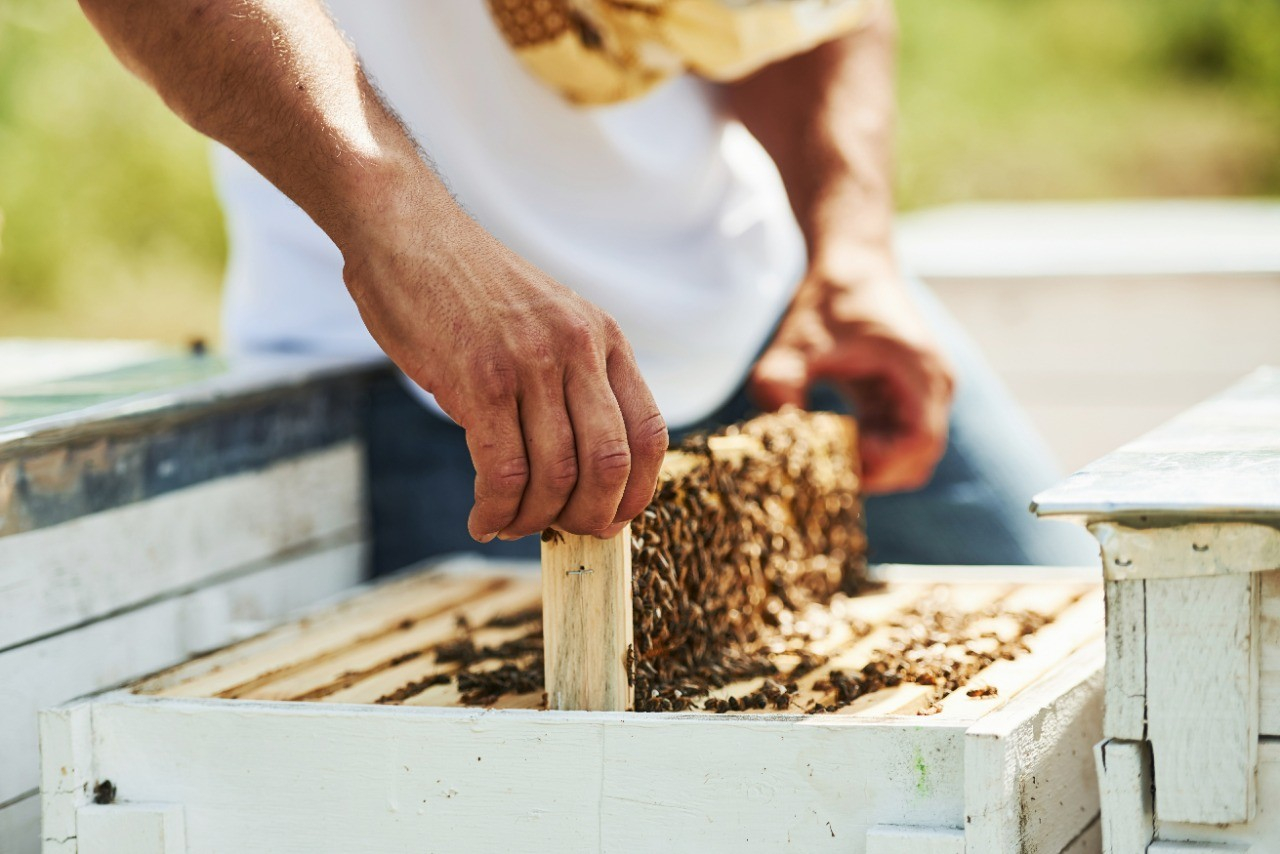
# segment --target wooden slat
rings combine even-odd
[[[1147,743],[1109,739],[1095,745],[1095,764],[1098,780],[1102,817],[1102,854],[1127,854],[1146,851],[1154,835],[1155,823],[1153,810],[1152,777],[1150,747]]]
[[[338,655],[363,640],[394,634],[404,622],[429,619],[510,583],[502,577],[439,575],[429,574],[386,585],[337,609],[312,619],[299,622],[217,653],[209,660],[180,668],[138,688],[141,692],[176,697],[211,697],[264,682],[323,660],[327,656]]]
[[[80,700],[41,711],[39,715],[39,779],[42,825],[43,854],[77,854],[77,813],[79,808],[91,801],[97,778],[93,755],[92,706],[90,701]]]
[[[156,603],[0,654],[0,788],[0,803],[37,786],[36,711],[163,668],[192,654],[236,640],[245,620],[255,628],[262,619],[277,619],[359,582],[367,548],[359,542],[340,544],[235,579]]]
[[[1146,582],[1147,668],[1147,727],[1155,761],[1156,811],[1160,819],[1211,824],[1248,821],[1255,813],[1258,730],[1258,576],[1252,573],[1211,577],[1155,579]]]
[[[354,647],[346,654],[325,663],[323,667],[300,672],[287,680],[271,683],[251,696],[262,699],[297,699],[352,703],[374,703],[381,697],[411,682],[433,673],[457,671],[454,664],[440,666],[430,648],[456,635],[459,615],[471,626],[480,626],[497,616],[521,611],[538,604],[538,581],[531,579],[512,583],[506,588],[418,625],[399,636]],[[470,637],[477,646],[494,645],[528,634],[529,626],[513,628],[477,630]],[[397,662],[402,656],[420,651],[424,653],[408,661]]]
[[[308,544],[341,535],[363,536],[363,459],[359,443],[346,443],[252,473],[231,476],[58,525],[0,538],[0,649],[55,632],[183,588],[199,586],[232,571],[303,548]]]
[[[546,684],[549,708],[564,710],[623,711],[634,707],[631,671],[634,626],[632,608],[631,537],[629,525],[610,540],[566,534],[544,537],[542,545],[543,623]]]
[[[1259,730],[1262,735],[1280,736],[1280,569],[1258,574],[1261,587],[1260,618],[1259,626],[1261,646],[1260,657],[1260,711]]]
[[[1105,732],[1107,737],[1142,742],[1146,737],[1147,676],[1146,581],[1142,579],[1110,580],[1105,581],[1107,654]]]
[[[339,703],[372,703],[413,683],[426,683],[438,675],[456,676],[461,668],[455,662],[438,663],[430,647],[452,635],[459,615],[473,628],[469,637],[477,646],[493,646],[526,634],[536,623],[506,629],[481,627],[494,615],[525,610],[538,602],[536,577],[511,582],[511,588],[467,593],[464,585],[482,583],[473,576],[432,578],[411,589],[406,582],[369,592],[301,627],[289,627],[241,645],[258,649],[251,654],[233,648],[200,663],[204,674],[191,680],[173,672],[163,677],[168,695],[310,700]],[[813,686],[836,669],[855,672],[891,643],[906,610],[920,603],[961,613],[978,612],[997,607],[1037,611],[1051,617],[1085,591],[1098,591],[1098,584],[1081,583],[1079,579],[1013,584],[995,579],[1024,573],[975,574],[985,580],[941,584],[919,580],[896,582],[855,598],[837,597],[827,610],[816,606],[795,616],[827,631],[808,643],[806,651],[832,659],[799,679],[800,689],[789,711],[798,714],[820,698]],[[842,716],[912,715],[933,699],[933,688],[911,684],[868,694],[838,712]],[[1040,648],[1041,664],[1016,671],[1022,682],[1007,681],[998,701],[968,701],[969,712],[955,716],[971,720],[998,706],[1030,678],[1052,667],[1065,652],[1056,646],[1053,653]],[[462,701],[456,684],[427,685],[399,701],[410,706],[458,706]],[[1021,636],[1021,620],[998,612],[970,627],[974,633],[995,633],[1004,642]],[[534,708],[543,705],[542,690],[497,698],[496,708]],[[764,677],[753,677],[710,692],[717,700],[749,694],[761,687]],[[784,672],[799,659],[784,650],[773,655]],[[473,672],[496,668],[505,662],[496,659],[468,665]],[[396,627],[406,613],[420,622],[407,631]],[[772,707],[729,714],[767,715],[779,713]],[[1092,635],[1085,631],[1074,646],[1085,643]],[[429,607],[433,616],[424,620],[422,609]]]

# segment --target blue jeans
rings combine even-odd
[[[954,365],[957,381],[948,448],[930,483],[919,491],[869,498],[865,506],[871,562],[880,563],[1089,565],[1097,562],[1097,549],[1091,537],[1074,525],[1035,519],[1027,509],[1031,496],[1060,478],[1046,447],[965,332],[922,284],[912,283],[913,294]],[[537,537],[511,543],[476,544],[467,534],[466,524],[475,476],[462,429],[426,410],[394,379],[386,379],[373,388],[368,427],[375,574],[381,574],[433,556],[466,551],[497,557],[537,557]],[[730,401],[702,422],[673,435],[674,442],[690,430],[712,428],[746,418],[755,412],[743,386]],[[848,404],[828,389],[817,389],[812,402],[815,408],[847,412]]]

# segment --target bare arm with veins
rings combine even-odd
[[[768,409],[787,403],[803,405],[811,384],[822,379],[842,386],[860,407],[860,446],[867,488],[875,493],[917,488],[927,481],[945,449],[953,380],[946,361],[910,300],[896,266],[892,244],[893,203],[891,181],[896,26],[891,4],[880,0],[867,24],[852,34],[766,68],[746,80],[725,86],[730,106],[776,162],[809,250],[810,265],[774,340],[752,372],[751,385],[756,398]]]
[[[460,210],[409,135],[366,78],[356,57],[318,0],[80,0],[84,11],[125,65],[156,89],[171,109],[192,126],[235,151],[310,215],[343,252],[345,282],[370,332],[395,363],[438,400],[443,409],[463,427],[478,474],[469,530],[478,540],[523,536],[553,525],[573,533],[608,535],[642,510],[652,495],[667,440],[666,426],[614,320],[510,251]]]

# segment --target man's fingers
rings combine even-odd
[[[873,431],[862,431],[859,436],[859,450],[863,465],[863,487],[868,494],[880,494],[916,490],[926,485],[937,462],[933,441],[925,437],[886,434]]]
[[[605,535],[613,524],[631,469],[631,457],[626,427],[619,405],[609,384],[604,364],[580,368],[568,375],[565,393],[577,451],[578,476],[575,488],[555,524],[568,533]]]
[[[481,542],[489,542],[515,518],[529,477],[529,467],[514,396],[506,404],[496,403],[486,408],[467,425],[466,438],[476,470],[475,502],[468,521],[468,529],[473,538]]]
[[[624,524],[640,514],[652,499],[669,440],[666,424],[628,349],[620,348],[612,352],[608,363],[610,382],[624,421],[631,457],[631,466],[628,480],[611,525],[604,536],[611,536],[619,531]]]
[[[882,364],[872,364],[869,376],[842,384],[859,413],[860,446],[865,490],[872,493],[900,492],[921,488],[927,483],[946,448],[948,427],[949,387],[933,380],[931,374],[911,367],[904,361],[885,360]]]
[[[774,411],[788,404],[800,407],[806,406],[810,376],[807,361],[803,354],[789,346],[775,344],[770,346],[752,370],[749,380],[750,393],[759,407],[766,411]]]
[[[529,482],[524,491],[516,517],[498,533],[501,539],[514,539],[538,532],[550,526],[560,514],[578,479],[578,463],[574,436],[567,412],[562,386],[559,382],[539,384],[527,388],[520,406],[520,419],[530,470]]]

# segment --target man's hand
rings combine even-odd
[[[650,502],[669,437],[663,420],[614,319],[512,253],[466,216],[445,211],[426,225],[415,211],[390,228],[378,227],[368,239],[348,243],[346,280],[370,331],[396,363],[429,392],[465,431],[477,474],[469,531],[479,541],[517,538],[553,526],[572,533],[611,536]]]
[[[953,386],[951,370],[892,270],[850,282],[814,269],[801,286],[774,339],[750,375],[750,390],[760,405],[769,410],[788,404],[805,407],[812,384],[825,380],[850,397],[859,414],[859,444],[865,489],[872,494],[916,489],[926,484],[946,448],[948,416]]]
[[[613,320],[508,250],[461,211],[392,112],[369,83],[350,47],[317,0],[79,0],[85,12],[123,62],[156,89],[186,122],[235,151],[310,215],[344,253],[345,279],[373,336],[405,373],[436,396],[444,409],[464,428],[478,474],[469,530],[479,540],[518,537],[554,525],[571,533],[610,535],[642,510],[652,496],[667,440],[666,427]]]

